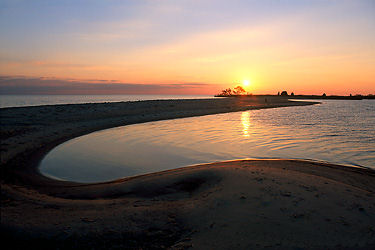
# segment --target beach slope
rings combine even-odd
[[[14,246],[34,246],[50,248],[133,248],[167,248],[184,249],[192,247],[200,249],[369,249],[375,246],[375,171],[306,161],[292,160],[240,160],[229,162],[217,163],[183,168],[114,181],[106,183],[63,187],[38,187],[39,191],[24,187],[7,187],[1,189],[8,197],[2,196],[2,233]]]

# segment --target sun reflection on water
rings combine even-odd
[[[65,180],[80,182],[96,182],[113,180],[119,178],[160,171],[197,164],[248,158],[278,158],[311,159],[349,165],[365,166],[375,168],[375,152],[368,149],[374,148],[374,141],[367,135],[374,134],[375,120],[372,119],[375,105],[371,100],[365,101],[339,101],[329,100],[320,105],[246,111],[162,121],[131,125],[101,131],[73,139],[60,145],[47,154],[39,168],[43,174]]]
[[[241,120],[243,128],[242,131],[243,129],[243,136],[245,137],[249,137],[250,120],[250,112],[246,111],[248,112],[243,112],[241,115]]]

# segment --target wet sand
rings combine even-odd
[[[139,249],[162,248],[183,249],[192,248],[201,249],[294,249],[298,248],[325,249],[367,249],[375,247],[375,170],[296,160],[242,160],[189,167],[121,179],[107,183],[83,184],[53,180],[38,174],[37,165],[40,160],[51,148],[68,139],[104,128],[149,121],[270,107],[312,104],[299,102],[293,103],[281,98],[268,99],[266,104],[261,97],[247,98],[227,98],[215,100],[154,101],[123,103],[64,105],[1,109],[1,235],[15,247],[64,248],[132,248]]]

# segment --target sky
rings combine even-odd
[[[132,1],[100,0],[0,0],[0,94],[49,94],[145,94],[216,94],[222,89],[243,84],[246,80],[251,83],[244,89],[253,94],[273,94],[283,90],[297,94],[334,94],[339,95],[360,94],[375,94],[375,0],[353,0],[309,0],[216,1],[210,0],[138,0]]]

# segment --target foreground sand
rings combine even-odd
[[[249,109],[293,105],[284,99],[268,100],[267,105],[261,98],[245,99],[223,99],[216,103],[209,101],[160,101],[113,104],[64,105],[0,110],[2,120],[1,235],[15,247],[64,248],[148,248],[244,249],[270,248],[283,249],[309,248],[330,249],[369,249],[375,247],[375,171],[366,169],[294,160],[254,160],[226,162],[183,168],[109,182],[89,185],[51,180],[40,175],[36,168],[38,162],[49,149],[67,139],[99,129],[145,121]]]
[[[100,184],[47,188],[39,187],[39,191],[23,187],[6,187],[1,190],[11,197],[2,201],[2,234],[14,244],[28,246],[32,244],[45,247],[114,248],[120,247],[139,248],[161,248],[168,247],[180,249],[191,247],[199,249],[243,249],[266,248],[293,249],[297,248],[330,249],[368,249],[375,246],[375,176],[373,171],[347,168],[340,166],[288,160],[247,160],[203,165],[152,174]]]

